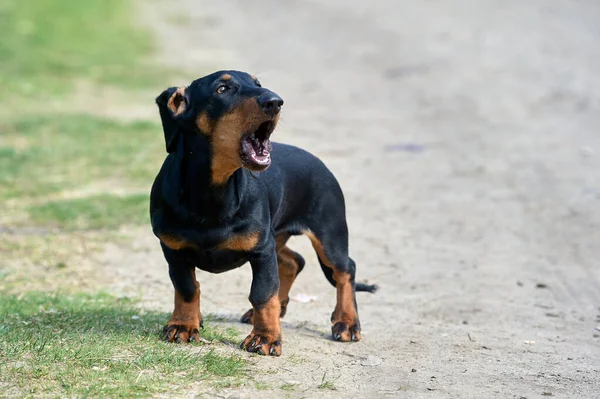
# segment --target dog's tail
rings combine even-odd
[[[357,283],[355,285],[355,291],[358,292],[364,291],[367,292],[374,293],[377,291],[379,287],[375,284],[369,285],[371,284]]]

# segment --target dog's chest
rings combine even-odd
[[[222,250],[246,252],[252,251],[258,245],[260,234],[256,231],[244,231],[237,233],[233,233],[225,229],[202,230],[180,229],[166,229],[156,234],[164,245],[173,250],[180,250],[189,248],[202,251],[213,250]]]
[[[214,226],[209,227],[203,226],[185,227],[169,225],[155,228],[155,233],[165,247],[169,249],[189,256],[196,267],[212,273],[219,273],[239,267],[247,262],[248,254],[256,248],[259,242],[260,233],[254,230],[244,228],[238,225],[234,233],[231,226]]]
[[[220,273],[234,269],[239,267],[246,263],[248,260],[247,254],[235,251],[223,250],[217,250],[213,251],[194,251],[192,255],[195,266],[202,270],[212,273]]]

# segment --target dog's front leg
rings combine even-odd
[[[175,291],[174,310],[170,319],[163,330],[163,339],[169,342],[199,342],[199,329],[203,326],[200,308],[200,289],[198,281],[196,279],[195,266],[184,263],[169,263],[169,272]]]
[[[264,245],[254,250],[250,257],[250,261],[253,273],[253,277],[249,299],[253,307],[253,328],[251,332],[241,344],[242,349],[264,355],[280,356],[281,352],[281,341],[280,318],[281,308],[278,295],[279,287],[278,270],[274,238],[270,237]]]

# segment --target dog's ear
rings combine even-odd
[[[178,138],[182,128],[178,120],[181,115],[184,114],[188,106],[188,104],[184,87],[171,87],[162,92],[156,99],[156,102],[159,108],[159,111],[162,122],[166,146],[166,151],[169,153],[175,151]]]

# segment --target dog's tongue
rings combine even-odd
[[[270,163],[270,152],[269,139],[261,141],[254,137],[250,137],[246,139],[249,145],[247,147],[246,156],[253,162],[260,165],[265,165]]]

